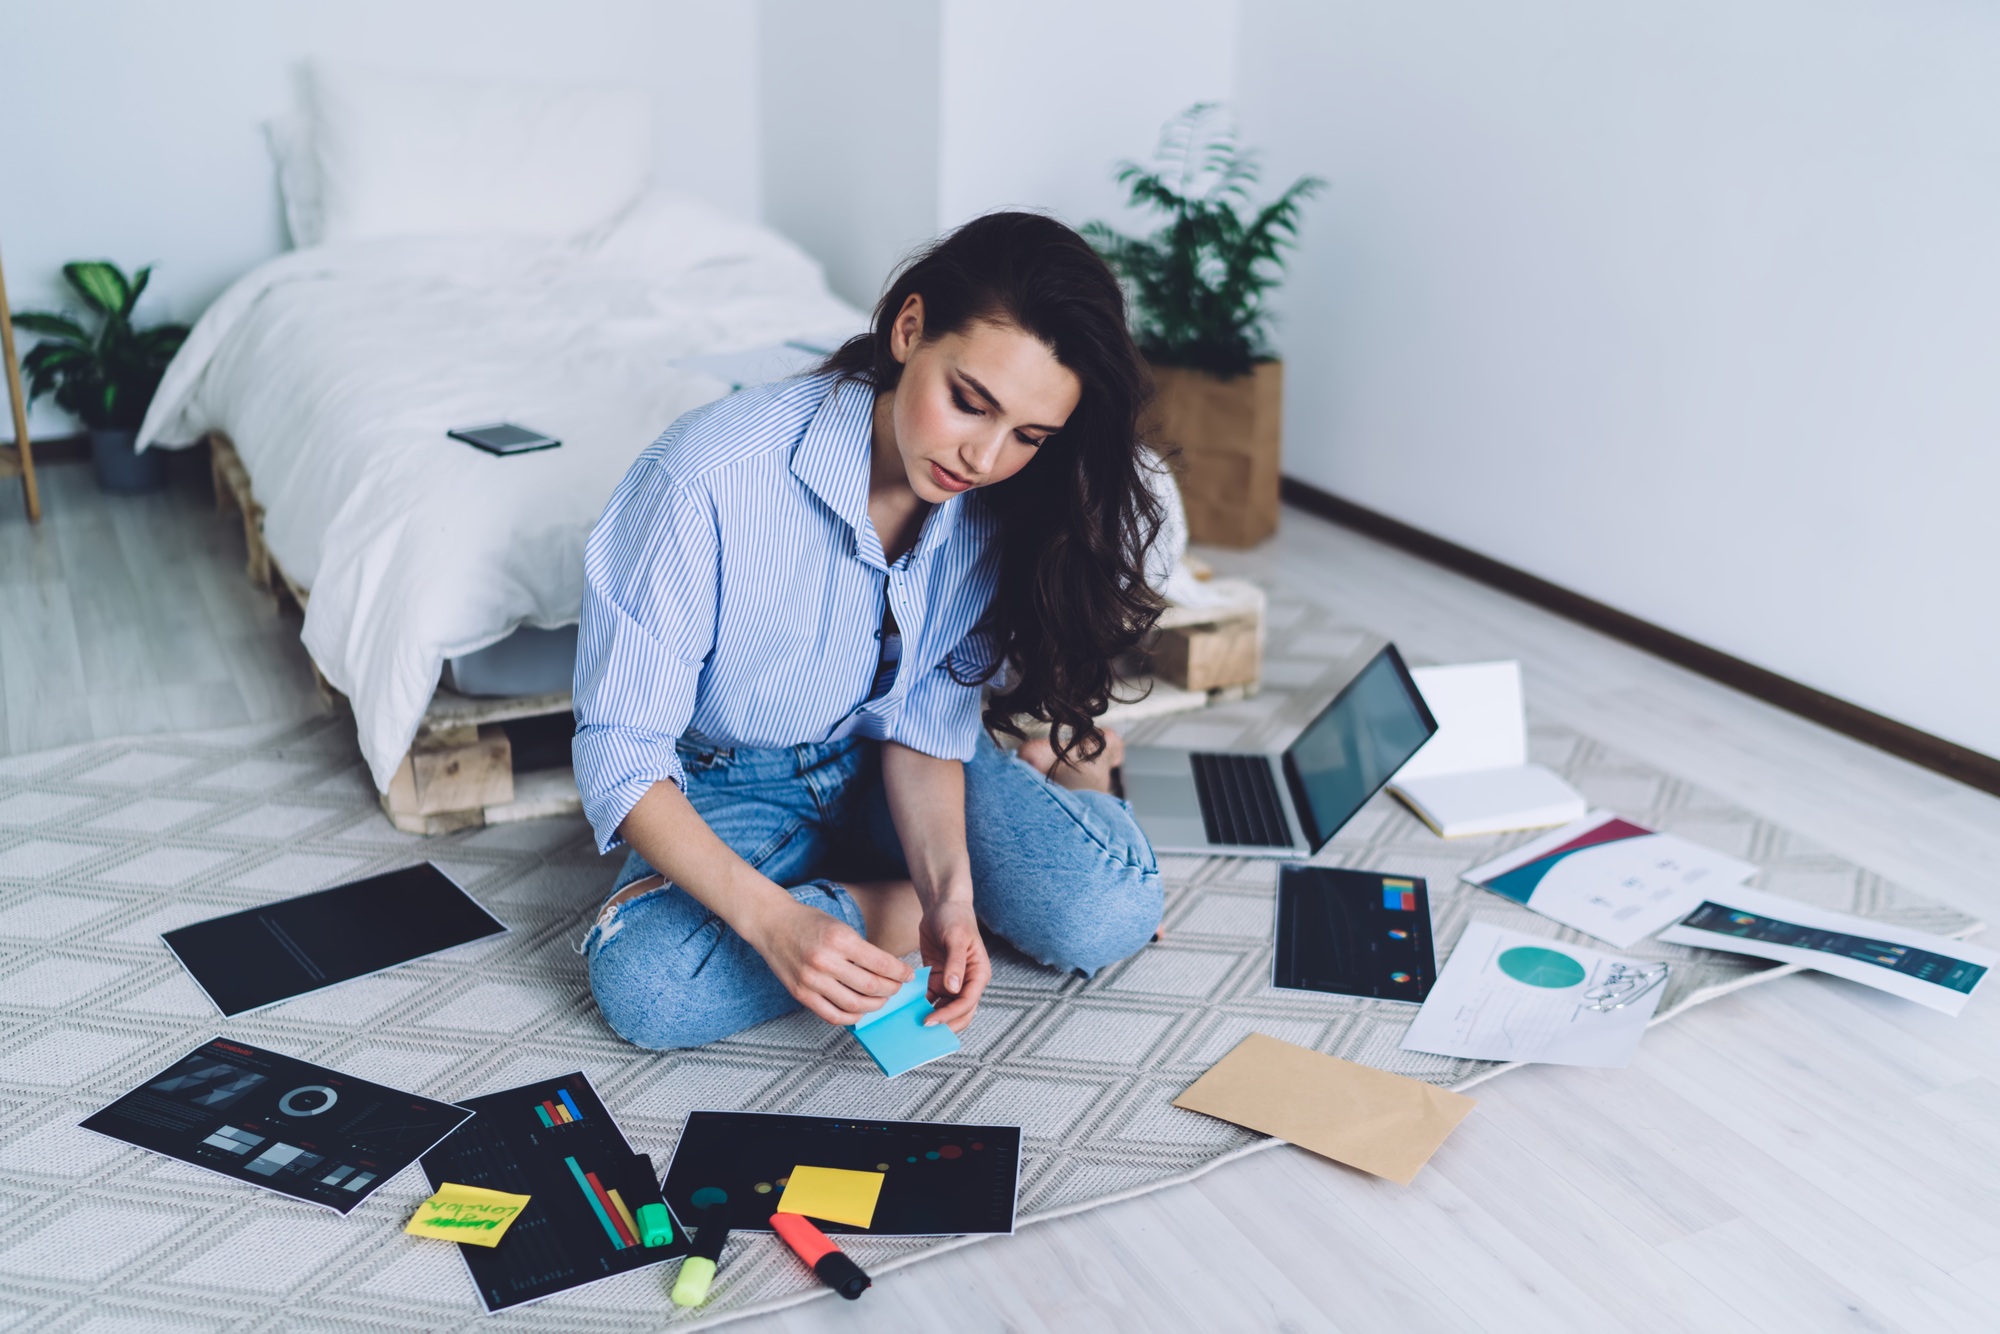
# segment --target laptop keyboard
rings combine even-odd
[[[1264,756],[1197,752],[1190,755],[1206,835],[1212,843],[1227,845],[1285,847],[1293,845],[1268,758]]]

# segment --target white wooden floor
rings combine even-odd
[[[1983,997],[1955,1021],[1838,981],[1805,977],[1781,980],[1702,1008],[1649,1034],[1636,1062],[1623,1072],[1533,1068],[1480,1087],[1480,1106],[1412,1187],[1400,1188],[1285,1147],[1222,1168],[1197,1182],[969,1247],[890,1275],[857,1304],[828,1300],[739,1327],[764,1331],[1037,1330],[1659,1331],[2000,1330],[2000,995]],[[1532,708],[1723,794],[1892,878],[2000,922],[2000,802],[1885,756],[1369,540],[1291,511],[1280,537],[1255,554],[1209,553],[1220,569],[1286,585],[1436,661],[1520,657]],[[0,501],[0,751],[125,732],[215,725],[312,709],[296,626],[242,585],[240,537],[216,526],[195,476],[167,496],[136,501],[95,495],[84,468],[47,468],[45,525],[31,534],[9,496]]]
[[[45,466],[38,470],[44,519],[30,526],[19,504],[17,483],[0,482],[0,754],[41,750],[86,740],[157,731],[178,731],[300,716],[322,708],[311,680],[309,660],[298,641],[299,615],[248,583],[240,521],[214,514],[204,451],[187,451],[171,458],[169,491],[146,496],[112,496],[99,491],[85,465]]]

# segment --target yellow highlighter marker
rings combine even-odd
[[[729,1236],[729,1227],[719,1222],[706,1222],[699,1229],[694,1239],[692,1252],[683,1262],[670,1294],[673,1302],[680,1307],[697,1307],[707,1299],[712,1281],[717,1271],[719,1258]]]

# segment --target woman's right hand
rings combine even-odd
[[[848,1026],[881,1007],[885,1000],[916,974],[910,966],[867,941],[862,935],[830,915],[786,897],[784,907],[746,936],[793,997],[814,1014],[835,1025]]]

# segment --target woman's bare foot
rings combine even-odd
[[[1122,764],[1124,749],[1122,738],[1110,729],[1103,729],[1104,747],[1094,759],[1085,761],[1073,756],[1058,765],[1053,747],[1046,738],[1038,737],[1025,741],[1016,753],[1018,758],[1055,783],[1071,790],[1085,790],[1112,793],[1112,772]]]
[[[864,916],[865,938],[884,951],[899,958],[919,949],[922,908],[910,879],[861,882],[843,881]]]

